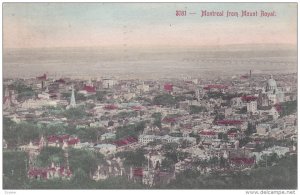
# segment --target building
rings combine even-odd
[[[72,85],[72,92],[69,107],[68,105],[67,109],[71,108],[75,108],[76,107],[76,103],[75,96],[74,88]]]
[[[53,162],[52,165],[50,167],[40,168],[34,167],[30,168],[27,174],[28,178],[31,179],[35,179],[39,180],[44,179],[44,180],[55,179],[67,179],[67,180],[71,179],[72,175],[72,173],[70,169],[69,170],[69,166],[65,167],[57,165],[55,166]]]
[[[103,87],[103,88],[108,89],[113,87],[116,83],[116,81],[112,79],[103,79],[102,83]]]
[[[277,87],[277,84],[275,80],[274,80],[272,75],[271,75],[269,80],[268,78],[265,89],[265,93],[267,94],[269,101],[269,105],[273,105],[280,102],[284,102],[285,96],[284,97],[284,92]]]
[[[112,154],[116,152],[117,147],[115,145],[111,144],[99,144],[95,146],[94,145],[94,149],[99,152],[105,155]]]
[[[257,101],[251,101],[247,103],[247,112],[253,114],[257,114]]]
[[[263,124],[258,124],[256,127],[257,134],[262,135],[267,135],[267,133],[271,130],[271,126],[270,124],[262,123]]]
[[[101,140],[103,141],[104,140],[111,139],[115,139],[116,138],[116,134],[114,133],[106,133],[102,135],[101,136]]]

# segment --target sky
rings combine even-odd
[[[292,3],[3,3],[3,48],[41,48],[64,47],[149,47],[170,46],[174,47],[240,44],[297,44],[297,3]],[[201,17],[201,10],[214,11],[235,11],[239,13],[243,10],[260,12],[262,10],[270,12],[275,11],[276,17],[234,17],[230,18],[224,17]],[[176,10],[186,10],[188,16],[182,17],[176,16]],[[190,16],[190,12],[197,13]]]

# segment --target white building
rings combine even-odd
[[[274,146],[270,148],[268,148],[265,150],[261,152],[252,152],[252,156],[255,156],[256,157],[256,161],[264,160],[263,157],[265,155],[270,155],[274,153],[275,153],[280,157],[284,156],[284,155],[290,151],[290,149],[288,147]]]
[[[111,144],[99,144],[95,146],[94,145],[94,149],[99,151],[101,153],[105,155],[111,154],[115,153],[117,148],[116,147],[115,145]]]
[[[257,112],[257,101],[251,101],[247,103],[247,112],[249,113],[256,114]]]
[[[269,132],[271,129],[271,128],[270,124],[262,123],[263,124],[259,124],[256,126],[257,134],[262,135],[266,135],[268,131]]]
[[[30,100],[26,100],[21,104],[21,108],[28,109],[33,109],[40,108],[44,106],[52,106],[56,107],[57,105],[57,101],[48,100],[44,99],[39,99],[33,100],[35,99],[28,99]]]
[[[269,101],[269,105],[273,105],[278,103],[280,102],[284,102],[285,98],[284,92],[277,87],[277,84],[275,80],[274,80],[272,75],[271,75],[269,80],[268,78],[265,89],[265,93],[267,94]]]
[[[148,135],[140,135],[139,138],[139,143],[141,143],[145,145],[149,143],[154,141],[159,140],[163,142],[172,143],[178,143],[178,144],[182,142],[183,141],[187,141],[194,145],[196,144],[196,138],[192,137],[175,137],[167,135],[162,136]]]
[[[116,81],[112,79],[103,79],[102,83],[103,87],[104,88],[109,89],[107,88],[112,88],[116,83]]]
[[[101,134],[101,139],[102,141],[108,139],[115,139],[116,138],[116,134],[114,133],[106,133],[102,135]]]

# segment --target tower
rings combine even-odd
[[[71,108],[75,108],[76,106],[75,95],[74,90],[74,86],[72,86],[72,92],[71,96],[70,105]]]

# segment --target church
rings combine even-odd
[[[262,92],[259,94],[258,103],[259,105],[263,107],[268,106],[272,106],[279,103],[284,102],[284,93],[277,85],[277,84],[272,75],[271,75],[269,79],[267,80],[266,85]]]

